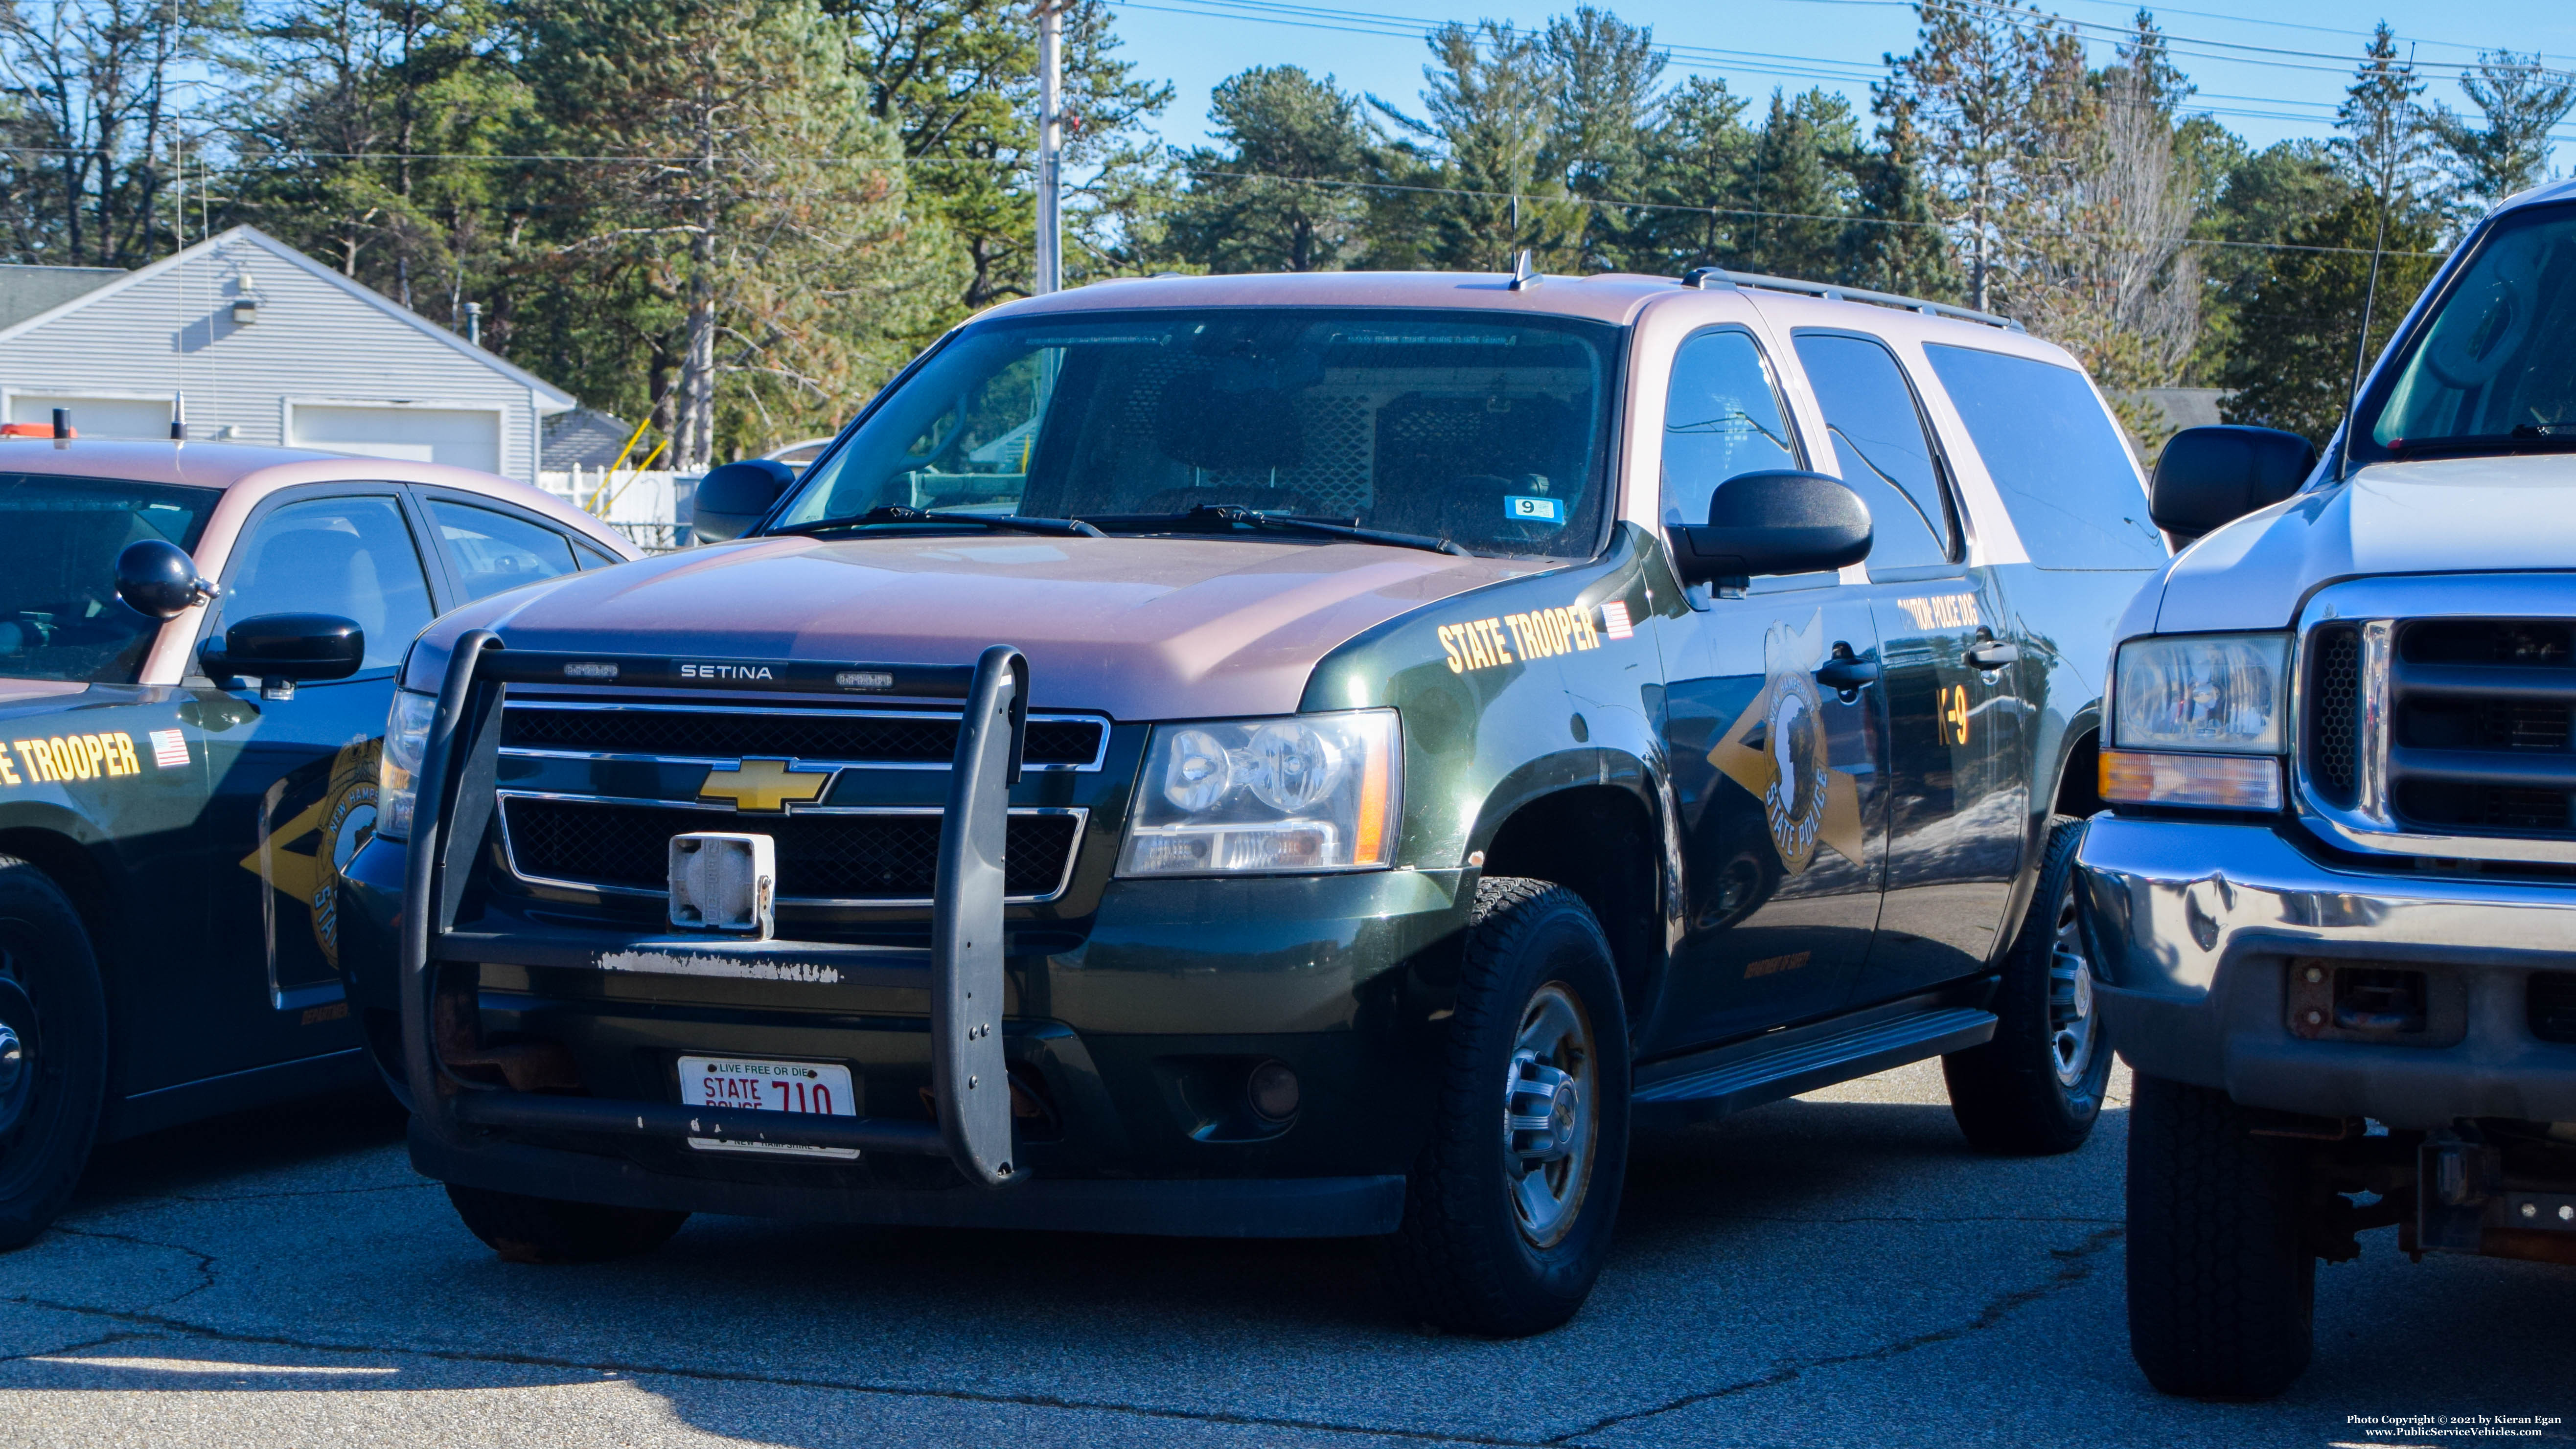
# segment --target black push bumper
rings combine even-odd
[[[414,1111],[415,1160],[434,1176],[547,1194],[545,1160],[563,1155],[491,1141],[475,1129],[851,1149],[945,1158],[970,1185],[995,1188],[1027,1176],[1014,1162],[1007,1064],[997,1027],[1004,1003],[1003,856],[1008,789],[1019,779],[1028,686],[1027,663],[1015,649],[996,644],[973,667],[773,662],[709,677],[676,659],[509,650],[491,631],[474,630],[457,640],[424,747],[400,923],[398,988],[402,1073]],[[588,932],[566,939],[457,930],[457,921],[493,814],[502,698],[509,685],[606,682],[632,686],[955,699],[965,702],[937,855],[931,944],[926,948],[729,938],[697,933],[622,935]],[[516,1091],[462,1079],[440,1058],[438,990],[443,967],[499,961],[535,965],[601,952],[685,963],[736,954],[780,964],[819,959],[853,970],[892,968],[926,975],[930,989],[931,1085],[938,1120],[839,1118]],[[730,1189],[745,1201],[707,1210],[775,1213],[776,1187]],[[551,1195],[612,1201],[597,1171]],[[696,1182],[662,1192],[726,1196],[726,1184]]]

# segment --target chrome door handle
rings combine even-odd
[[[1820,686],[1839,692],[1848,693],[1880,681],[1883,675],[1882,666],[1874,660],[1865,660],[1843,654],[1829,660],[1816,670],[1814,677]]]
[[[1965,659],[1973,667],[1981,671],[1997,670],[2019,661],[2021,653],[2017,645],[2005,641],[1987,640],[1974,645],[1966,651]]]

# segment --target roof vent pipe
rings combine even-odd
[[[184,441],[187,437],[184,398],[184,391],[174,391],[170,427],[170,437],[175,441]]]
[[[60,407],[52,408],[52,435],[55,440],[66,440],[75,436],[69,421],[68,409]]]

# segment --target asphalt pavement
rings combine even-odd
[[[494,1259],[408,1166],[392,1104],[361,1094],[228,1119],[107,1148],[59,1228],[0,1262],[0,1445],[1044,1446],[1713,1445],[2388,1445],[2498,1442],[2415,1432],[2373,1438],[2352,1415],[2576,1416],[2576,1271],[2468,1258],[2406,1263],[2388,1232],[2368,1236],[2360,1262],[2321,1270],[2317,1365],[2286,1399],[2250,1406],[2160,1399],[2128,1361],[2123,1323],[2120,1187],[2125,1111],[2115,1107],[2081,1153],[2039,1161],[1978,1158],[1952,1128],[1937,1068],[1918,1066],[1639,1145],[1615,1257],[1585,1313],[1557,1334],[1513,1344],[1435,1335],[1404,1323],[1376,1287],[1368,1244],[1226,1242],[828,1227],[700,1217],[651,1257],[589,1268],[519,1268]]]

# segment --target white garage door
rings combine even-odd
[[[50,425],[53,408],[65,408],[71,428],[79,437],[97,439],[169,440],[172,403],[169,399],[100,398],[66,394],[15,393],[9,399],[9,422]]]
[[[289,444],[367,456],[453,465],[499,472],[499,413],[480,410],[311,404],[292,404]]]

